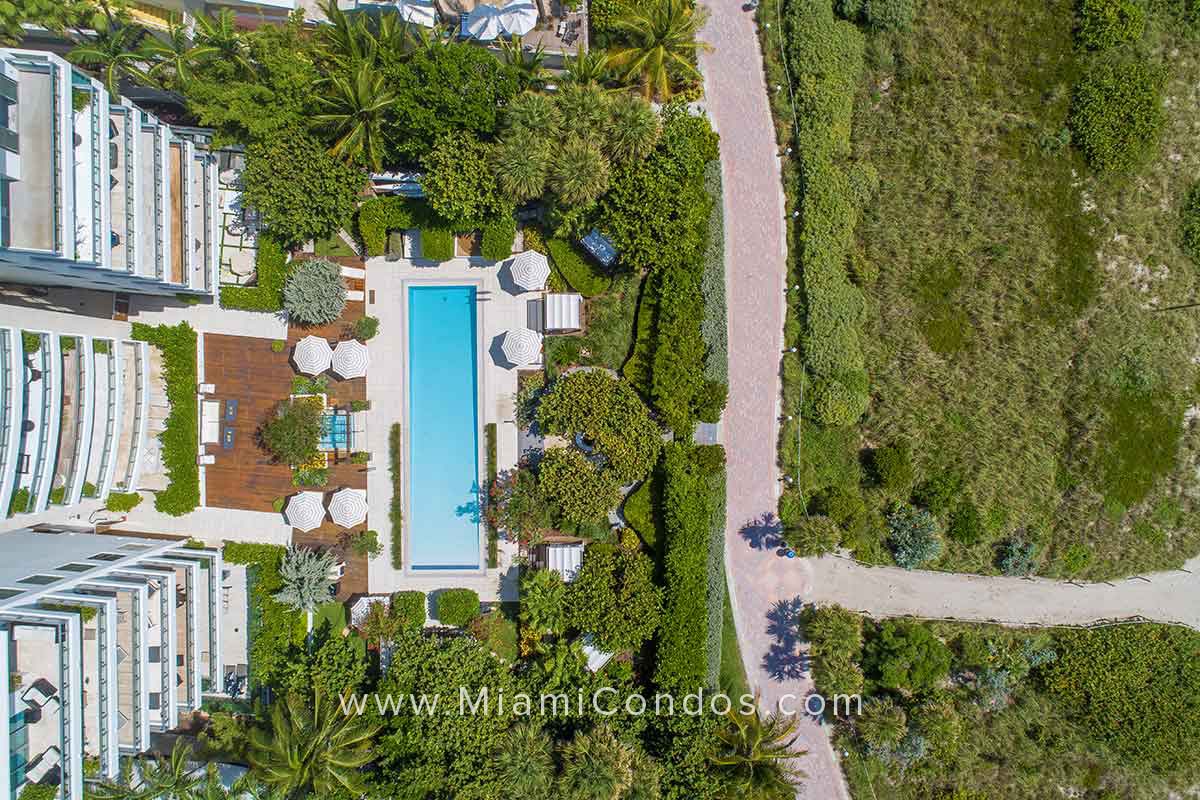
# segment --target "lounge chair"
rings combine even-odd
[[[365,280],[366,276],[366,269],[356,268],[342,265],[340,273],[342,277],[354,279],[361,279]]]
[[[59,765],[61,761],[61,752],[57,746],[49,746],[38,758],[32,767],[26,770],[26,778],[29,783],[37,783],[48,774],[51,770]]]
[[[215,393],[215,385],[211,383],[201,383],[198,387],[198,393],[202,395],[212,394]]]
[[[215,443],[220,441],[220,404],[217,400],[207,401],[202,402],[202,424],[201,439],[202,443]]]
[[[215,454],[200,454],[197,458],[197,465],[211,465],[215,464]]]
[[[347,301],[357,302],[361,302],[365,301],[365,293],[360,290],[350,290],[346,292],[346,297]]]
[[[46,687],[53,689],[48,683],[39,680],[30,685],[22,694],[21,697],[26,703],[40,707],[46,705],[56,694],[56,692],[47,693]]]

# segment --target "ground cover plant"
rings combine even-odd
[[[820,0],[785,2],[789,56],[801,107],[828,113],[802,113],[797,139],[798,274],[804,294],[787,331],[802,351],[784,362],[785,404],[803,413],[803,454],[797,456],[795,423],[786,426],[780,444],[785,469],[800,472],[803,494],[789,494],[783,507],[789,525],[833,498],[863,498],[864,508],[841,521],[842,543],[867,560],[891,562],[885,515],[894,501],[910,501],[935,515],[946,544],[931,565],[961,570],[1103,577],[1178,565],[1200,547],[1197,511],[1187,495],[1196,452],[1182,413],[1194,400],[1197,325],[1192,313],[1156,311],[1193,295],[1197,274],[1188,254],[1188,198],[1197,170],[1194,84],[1200,75],[1200,41],[1183,4],[1006,0],[985,7],[951,0],[917,2],[908,24],[881,26],[837,18],[843,6]],[[910,452],[911,486],[898,486],[876,468],[872,452],[903,446]]]
[[[194,510],[200,503],[199,469],[196,463],[195,452],[199,434],[199,422],[195,399],[197,379],[197,333],[185,321],[175,326],[151,326],[134,322],[132,329],[132,338],[148,342],[160,351],[170,411],[161,434],[162,462],[168,477],[167,488],[155,493],[155,510],[174,516],[180,516]]]

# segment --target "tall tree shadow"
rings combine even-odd
[[[801,639],[801,612],[804,605],[800,597],[777,601],[767,614],[767,633],[773,639],[770,648],[763,658],[763,666],[772,679],[778,681],[795,680],[805,676],[809,668],[808,656],[798,651]]]
[[[782,523],[773,512],[766,512],[743,526],[739,532],[740,536],[755,550],[771,550],[780,548],[784,544]]]

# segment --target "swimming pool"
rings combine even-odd
[[[410,286],[408,290],[408,445],[409,505],[405,527],[408,534],[410,570],[474,570],[480,568],[480,535],[478,465],[479,441],[478,413],[476,288],[472,286]]]
[[[321,434],[318,448],[326,452],[337,449],[348,450],[348,416],[341,414],[327,412],[322,417]]]

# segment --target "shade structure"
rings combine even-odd
[[[363,523],[367,519],[368,507],[365,492],[357,489],[343,488],[333,494],[328,507],[329,514],[334,523],[344,528],[350,528]]]
[[[515,0],[500,7],[500,26],[507,35],[522,36],[530,32],[536,25],[539,17],[537,8],[533,0]]]
[[[509,265],[510,274],[514,284],[521,289],[528,291],[541,290],[544,286],[546,281],[550,274],[550,269],[546,256],[539,252],[532,250],[525,250],[512,258]]]
[[[303,532],[308,532],[320,526],[324,520],[325,512],[322,493],[306,491],[297,494],[290,498],[285,509],[285,517],[291,526]]]
[[[332,355],[332,370],[339,376],[345,379],[364,377],[370,364],[370,357],[366,345],[356,340],[345,340],[338,343]]]
[[[464,35],[483,41],[489,41],[498,37],[502,31],[500,20],[500,12],[497,7],[484,4],[480,4],[464,15],[462,24]]]
[[[542,335],[527,328],[517,328],[506,332],[501,348],[503,355],[509,363],[519,366],[537,363],[540,359],[542,344]]]
[[[293,357],[296,368],[303,373],[310,375],[317,375],[329,369],[333,353],[327,340],[318,336],[310,335],[303,338],[295,347]]]
[[[549,293],[544,296],[544,326],[546,331],[569,331],[580,330],[582,326],[581,318],[582,314],[582,296],[574,293]]]
[[[399,15],[407,22],[432,27],[436,24],[437,18],[436,10],[432,0],[399,0],[396,4]]]

